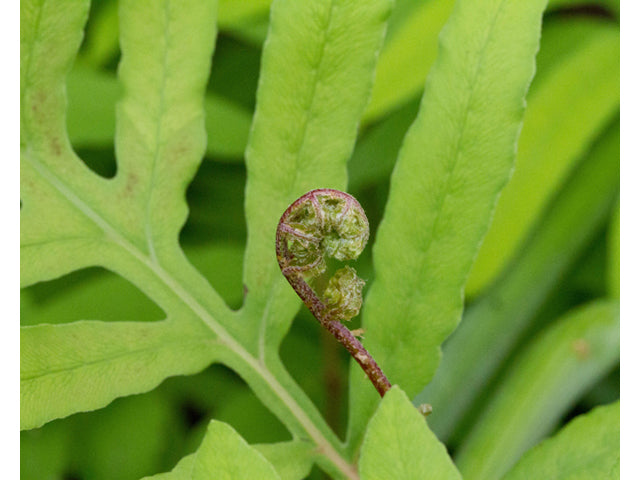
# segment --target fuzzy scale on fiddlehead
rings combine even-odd
[[[357,315],[362,305],[362,290],[365,282],[357,276],[355,270],[348,266],[340,269],[331,277],[319,296],[307,282],[319,278],[327,269],[326,256],[342,261],[356,259],[365,247],[369,236],[368,220],[362,208],[355,198],[341,191],[330,189],[318,189],[309,192],[298,199],[284,212],[277,227],[276,240],[276,252],[279,265],[285,277],[315,317],[351,354],[368,376],[381,396],[392,386],[371,356],[348,328],[341,323]]]

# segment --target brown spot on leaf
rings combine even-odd
[[[42,106],[47,102],[47,96],[46,92],[42,90],[37,90],[32,97],[31,105],[31,109],[34,114],[37,115],[42,111]]]
[[[55,136],[51,136],[53,137],[50,137],[50,149],[52,154],[56,156],[60,156],[62,152],[62,148],[61,143],[59,138]]]
[[[134,172],[130,172],[128,175],[124,190],[124,195],[128,197],[132,195],[139,181],[138,175]]]

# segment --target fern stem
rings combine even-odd
[[[355,275],[355,271],[349,267],[340,270],[329,280],[329,284],[321,299],[307,282],[307,278],[314,278],[326,271],[325,254],[341,260],[357,259],[367,242],[369,233],[368,221],[362,208],[355,198],[343,192],[330,189],[318,189],[309,192],[298,199],[286,210],[279,222],[276,234],[276,253],[281,270],[292,287],[317,320],[343,345],[364,371],[382,398],[392,385],[377,363],[361,343],[341,321],[349,320],[359,312],[362,302],[361,290],[364,282]]]

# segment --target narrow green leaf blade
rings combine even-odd
[[[113,322],[81,321],[69,324],[53,325],[46,324],[21,328],[21,410],[21,429],[35,428],[53,419],[64,417],[76,412],[96,409],[104,406],[117,397],[147,391],[155,387],[168,376],[195,373],[211,363],[219,350],[205,329],[195,329],[189,332],[170,321],[152,322]]]
[[[579,166],[523,249],[521,254],[489,292],[470,306],[458,328],[444,345],[442,362],[432,381],[417,398],[416,401],[431,403],[434,409],[430,422],[437,435],[445,442],[459,428],[462,417],[468,413],[476,399],[483,397],[487,385],[517,343],[521,341],[543,303],[604,224],[617,194],[619,187],[620,127],[614,123],[594,145],[590,153]]]
[[[619,26],[611,22],[594,25],[588,35],[569,56],[556,63],[539,84],[534,82],[528,104],[519,145],[515,171],[500,197],[490,228],[480,250],[467,285],[467,295],[475,295],[495,279],[513,257],[531,229],[575,165],[605,126],[609,123],[619,108]],[[573,24],[565,24],[564,28],[571,28]]]
[[[216,32],[216,0],[179,2],[168,0],[163,2],[151,1],[124,1],[120,3],[120,38],[122,53],[118,74],[123,87],[123,97],[117,107],[116,144],[118,171],[114,181],[119,187],[119,197],[126,198],[129,217],[138,225],[139,235],[144,239],[148,253],[152,259],[161,258],[169,252],[173,253],[180,230],[187,216],[185,191],[203,156],[206,142],[204,126],[203,96],[209,73]]]
[[[421,480],[427,478],[435,480],[460,480],[461,478],[445,448],[428,428],[424,418],[411,403],[404,392],[399,387],[395,386],[385,394],[385,395],[368,426],[363,443],[359,465],[359,472],[362,480]]]
[[[472,1],[460,0],[440,36],[440,54],[428,77],[420,111],[406,137],[392,177],[389,198],[383,220],[377,233],[374,254],[375,279],[365,303],[363,325],[366,331],[365,345],[394,384],[398,384],[413,397],[431,378],[439,362],[439,346],[456,326],[462,314],[464,285],[479,243],[485,233],[498,195],[508,178],[513,164],[515,147],[524,109],[524,97],[534,72],[534,58],[538,45],[544,1],[524,2]],[[375,404],[375,391],[363,382],[361,372],[352,371],[352,441],[359,443],[360,432]]]
[[[54,158],[70,153],[70,147],[66,138],[64,115],[66,100],[64,80],[72,65],[81,41],[89,7],[89,0],[74,0],[62,3],[49,0],[26,0],[21,2],[20,35],[21,60],[20,65],[21,119],[21,145],[28,145],[31,150],[37,151]]]
[[[529,448],[534,445],[553,428],[556,423],[587,389],[611,369],[619,359],[620,349],[619,305],[616,301],[592,303],[572,311],[537,337],[523,353],[517,357],[484,411],[482,416],[458,450],[456,457],[456,464],[465,478],[475,480],[500,478],[518,459]]]
[[[248,231],[247,249],[245,258],[244,279],[248,291],[245,308],[247,319],[258,318],[261,324],[256,326],[259,345],[276,346],[288,328],[292,317],[299,305],[299,301],[279,270],[275,258],[275,229],[284,210],[298,197],[314,188],[329,187],[344,190],[346,183],[346,163],[355,142],[358,123],[369,97],[377,54],[380,47],[391,2],[387,0],[362,1],[330,0],[297,1],[281,0],[273,3],[269,33],[262,56],[262,67],[257,96],[257,106],[246,156],[248,175],[245,207]]]
[[[61,275],[75,269],[95,264],[98,257],[95,253],[103,235],[99,228],[78,210],[73,192],[77,189],[97,192],[103,189],[104,181],[88,169],[74,154],[67,137],[65,121],[66,96],[65,79],[80,45],[89,5],[87,1],[70,1],[63,4],[46,0],[25,0],[21,5],[21,91],[21,166],[20,170],[21,200],[21,285],[27,285]],[[60,179],[61,175],[67,178],[66,186]]]
[[[609,405],[598,407],[588,413],[575,418],[554,436],[528,451],[514,467],[505,476],[502,480],[568,480],[572,479],[589,480],[615,480],[620,478],[620,403],[616,402]]]
[[[608,248],[607,269],[607,293],[613,298],[620,299],[620,202],[619,200],[613,212],[608,229],[607,250]]]
[[[246,443],[244,439],[230,426],[222,422],[214,420],[210,423],[203,440],[196,453],[182,459],[177,465],[172,472],[165,473],[145,478],[156,480],[209,480],[214,478],[218,480],[255,479],[266,480],[281,480],[279,476],[272,465],[255,449]]]

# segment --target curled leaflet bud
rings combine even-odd
[[[332,315],[338,316],[342,320],[349,320],[358,314],[362,305],[362,289],[365,282],[356,275],[356,271],[350,267],[344,267],[336,272],[330,280],[328,285],[323,294],[323,300]]]
[[[276,250],[279,264],[285,276],[290,272],[304,273],[310,277],[316,277],[326,270],[325,255],[343,261],[357,258],[364,248],[369,236],[369,226],[365,213],[356,199],[346,193],[330,189],[318,189],[309,192],[298,199],[286,210],[279,222],[276,240]]]

